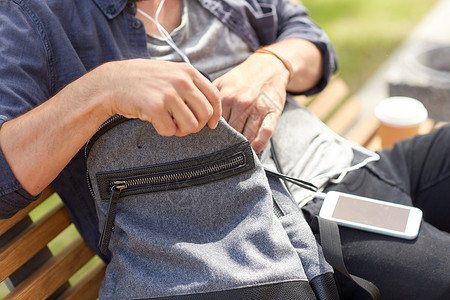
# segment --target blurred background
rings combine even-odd
[[[296,0],[302,3],[309,9],[311,17],[320,27],[326,31],[332,42],[338,55],[340,69],[339,76],[345,80],[350,89],[350,94],[356,92],[363,84],[404,40],[438,0],[379,0],[375,1],[349,0]]]

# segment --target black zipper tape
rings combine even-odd
[[[183,160],[160,164],[135,168],[103,172],[96,173],[100,194],[100,198],[105,201],[109,199],[111,194],[112,188],[117,185],[123,186],[121,194],[121,198],[123,196],[168,190],[181,188],[203,184],[219,180],[254,168],[254,161],[252,149],[247,140],[225,149],[214,153]]]
[[[86,144],[85,149],[85,157],[89,157],[88,156],[92,147],[97,140],[109,130],[118,125],[126,121],[132,120],[120,115],[114,115],[103,123],[98,129],[94,135],[90,138]]]

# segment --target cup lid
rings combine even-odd
[[[403,127],[417,125],[421,123],[428,117],[428,113],[426,109],[423,104],[419,101],[415,99],[408,97],[403,97],[399,96],[397,97],[390,97],[382,100],[376,107],[374,112],[377,119],[383,123],[393,126]]]

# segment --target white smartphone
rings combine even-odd
[[[328,192],[324,200],[319,216],[323,218],[332,220],[341,225],[349,227],[392,236],[407,239],[413,239],[417,237],[422,217],[422,211],[415,207],[407,206],[358,196],[354,195],[336,192]]]

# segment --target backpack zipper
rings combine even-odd
[[[124,117],[124,116],[116,114],[105,121],[97,130],[94,134],[88,141],[85,146],[85,157],[88,157],[90,151],[93,145],[98,139],[101,136],[106,132],[112,128],[123,122],[128,121],[133,119],[130,119]]]
[[[115,188],[121,191],[130,188],[134,188],[142,186],[157,184],[169,184],[200,177],[219,172],[232,168],[236,168],[245,164],[245,159],[244,155],[240,154],[233,157],[226,161],[215,163],[209,166],[203,166],[199,168],[191,170],[172,173],[168,174],[158,175],[152,175],[144,177],[122,180],[115,181],[110,183],[111,188]]]

